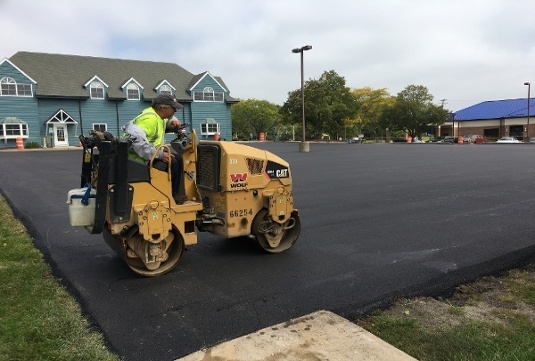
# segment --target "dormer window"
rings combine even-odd
[[[104,87],[102,83],[98,81],[95,81],[91,83],[90,88],[90,95],[92,99],[104,99]]]
[[[160,94],[165,95],[172,95],[172,90],[170,86],[166,84],[165,84],[160,87]]]
[[[140,98],[140,93],[138,85],[137,85],[134,83],[129,83],[127,87],[127,99],[130,100],[139,100]]]

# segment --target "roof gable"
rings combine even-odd
[[[478,120],[491,119],[512,118],[527,117],[528,111],[528,98],[520,98],[518,99],[511,99],[492,101],[486,101],[455,112],[455,121]],[[534,99],[530,97],[530,114],[534,114],[533,109],[535,105]]]
[[[1,66],[6,63],[12,67],[17,71],[24,76],[34,84],[37,82],[34,80],[28,75],[18,67],[14,64],[9,60],[10,59],[5,58],[1,61],[0,62],[0,66]]]
[[[169,82],[165,79],[160,82],[154,87],[154,90],[156,90],[160,89],[163,85],[167,85],[171,87],[172,90],[176,90],[176,88]]]
[[[137,85],[140,89],[144,89],[144,87],[137,81],[132,77],[129,79],[121,85],[121,89],[125,89],[128,85],[133,83]]]
[[[208,77],[220,87],[224,92],[228,92],[228,91],[222,82],[218,81],[218,77],[214,77],[207,71],[204,72],[196,76],[192,79],[192,83],[189,87],[189,91],[193,91],[196,87]]]
[[[100,82],[101,83],[107,88],[109,88],[109,85],[101,79],[96,75],[94,75],[91,79],[84,84],[85,89],[86,88],[92,83],[96,81]]]

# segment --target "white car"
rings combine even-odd
[[[517,138],[513,137],[502,137],[497,140],[498,143],[521,143]]]

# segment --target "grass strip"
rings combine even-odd
[[[512,270],[502,277],[485,277],[471,284],[458,286],[456,294],[448,299],[417,298],[399,300],[387,310],[377,311],[370,315],[356,320],[357,324],[399,349],[421,361],[535,361],[535,266],[532,264],[523,269]]]
[[[77,302],[58,282],[52,275],[49,265],[45,262],[42,254],[34,246],[24,226],[16,219],[4,198],[0,196],[0,348],[0,361],[29,360],[121,360],[118,356],[107,350],[102,335],[90,329],[88,321],[81,314],[81,310]]]

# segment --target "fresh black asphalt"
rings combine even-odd
[[[348,318],[386,304],[395,297],[421,294],[436,295],[450,291],[454,285],[519,264],[534,255],[535,201],[535,145],[363,144],[311,144],[309,153],[300,153],[296,143],[253,143],[253,145],[276,153],[291,164],[296,205],[301,215],[302,231],[299,241],[287,253],[272,255],[263,253],[248,239],[226,240],[201,232],[198,244],[189,247],[178,267],[168,275],[155,278],[142,278],[133,274],[107,246],[99,235],[90,235],[82,228],[70,228],[66,203],[68,190],[79,187],[81,150],[0,151],[0,189],[33,237],[36,245],[45,255],[56,275],[80,301],[84,311],[103,332],[111,347],[127,360],[172,360],[223,341],[321,309],[329,310]]]

